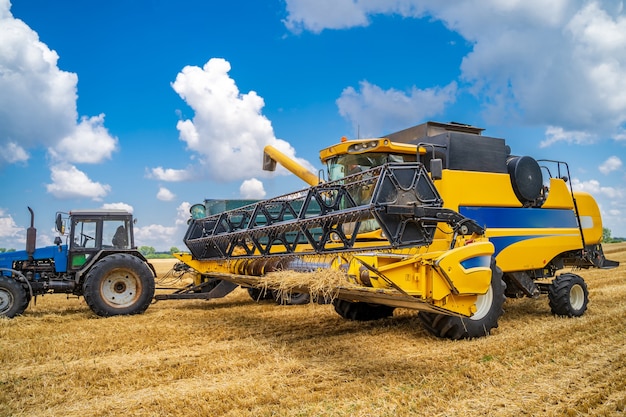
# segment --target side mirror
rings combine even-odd
[[[61,213],[57,213],[56,217],[55,224],[56,229],[59,233],[64,234],[65,230],[64,224]]]
[[[442,179],[443,171],[443,164],[442,159],[431,159],[430,162],[430,167],[431,179],[434,180],[438,180]]]

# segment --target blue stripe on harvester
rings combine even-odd
[[[478,256],[476,257],[470,258],[465,260],[461,262],[461,266],[465,269],[469,269],[479,267],[490,267],[491,263],[491,256]]]
[[[578,223],[574,211],[569,209],[518,208],[496,207],[471,207],[461,206],[458,211],[466,217],[474,220],[481,226],[489,228],[578,228]]]

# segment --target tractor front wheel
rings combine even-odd
[[[505,300],[505,284],[502,279],[503,274],[500,268],[495,265],[495,260],[492,259],[491,269],[492,273],[491,284],[486,294],[479,295],[476,302],[477,311],[470,318],[459,317],[427,312],[420,312],[418,316],[427,330],[436,336],[455,340],[481,337],[489,334],[492,329],[498,327],[498,320],[504,312],[503,309],[503,304]]]
[[[587,308],[589,294],[587,287],[582,277],[572,273],[563,273],[555,278],[549,286],[548,291],[549,304],[551,308],[552,313],[561,316],[574,317],[578,317],[583,315]]]
[[[87,274],[83,287],[83,294],[87,303],[94,313],[101,316],[129,315],[142,313],[147,309],[153,298],[155,290],[155,282],[153,274],[149,267],[139,258],[130,254],[119,253],[107,256],[97,262]]]
[[[25,290],[21,284],[13,278],[5,276],[0,276],[0,317],[12,318],[23,313],[29,304],[29,298]]]

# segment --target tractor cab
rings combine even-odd
[[[56,228],[59,233],[68,237],[68,270],[74,270],[79,269],[92,257],[101,251],[122,251],[134,249],[133,219],[132,214],[124,210],[73,210],[65,218],[62,213],[57,213],[56,222]],[[69,225],[69,231],[66,230],[66,225]]]

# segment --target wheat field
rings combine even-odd
[[[590,306],[585,316],[571,320],[552,316],[546,298],[507,300],[499,327],[491,336],[475,340],[455,341],[436,339],[421,328],[415,312],[397,309],[394,317],[373,322],[351,322],[340,318],[329,305],[278,306],[271,302],[255,303],[242,288],[220,300],[158,301],[141,316],[97,318],[82,300],[61,295],[40,296],[21,318],[0,320],[0,416],[471,416],[618,416],[626,411],[626,244],[606,245],[607,257],[623,262],[619,269],[580,271],[590,289]],[[154,261],[161,277],[172,266],[172,261]]]

